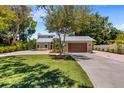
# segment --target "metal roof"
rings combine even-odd
[[[88,36],[66,36],[65,39],[66,42],[73,41],[96,41],[94,39]],[[53,38],[38,38],[36,42],[53,42]],[[56,38],[58,38],[58,36],[53,37]],[[60,38],[63,40],[63,37]]]
[[[96,41],[94,39],[88,36],[67,36],[65,37],[65,41],[68,41],[66,42],[71,41]],[[55,37],[53,38],[57,38],[59,37]],[[62,39],[63,41],[63,36]]]
[[[38,33],[38,35],[45,36],[56,36],[53,34],[44,34]]]
[[[52,42],[53,40],[53,38],[38,38],[36,42]]]
[[[94,39],[88,36],[70,36],[66,37],[65,41],[94,41]]]

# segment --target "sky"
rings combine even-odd
[[[124,5],[88,5],[88,7],[92,8],[94,13],[97,12],[102,16],[106,16],[107,17],[108,15],[109,19],[109,23],[110,21],[113,25],[115,27],[121,30],[124,30]],[[39,17],[44,16],[46,15],[44,11],[43,10],[37,11],[39,10],[36,10],[35,6],[29,6],[31,7],[33,11],[32,11],[31,15],[34,19],[35,20],[37,21],[36,31],[35,34],[33,34],[32,38],[36,38],[35,39],[37,38],[37,34],[39,33],[44,34],[48,34],[48,32],[45,27],[43,20]]]

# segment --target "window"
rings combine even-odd
[[[52,43],[51,45],[51,50],[52,48]]]
[[[37,48],[39,48],[39,45],[37,45]]]
[[[47,45],[45,45],[45,48],[47,48]]]
[[[52,38],[52,36],[48,36],[48,38]]]

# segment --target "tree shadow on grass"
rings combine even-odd
[[[18,82],[20,83],[14,84],[13,83],[12,87],[16,87],[27,88],[51,88],[49,87],[53,88],[66,87],[72,87],[74,85],[75,81],[71,79],[67,76],[66,76],[61,72],[57,69],[49,71],[48,71],[45,73],[41,73],[44,75],[41,75],[37,73],[33,72],[22,79],[22,81]]]
[[[30,66],[24,63],[22,63],[22,60],[25,60],[20,57],[7,57],[3,58],[0,58],[0,87],[4,87],[19,88],[38,88],[38,87],[42,88],[46,88],[50,87],[54,88],[63,87],[70,87],[74,86],[77,81],[73,80],[66,75],[61,71],[59,69],[55,69],[51,70],[50,71],[49,66],[42,64],[37,64],[33,66]],[[15,82],[11,82],[10,84],[9,79],[11,79],[15,79],[16,77],[13,76],[15,76],[16,75],[20,75],[18,74],[24,75],[24,77],[20,79],[22,80],[18,80]],[[7,78],[5,81],[4,78]],[[12,77],[12,76],[14,77],[13,78]]]
[[[63,59],[64,60],[75,60],[69,55],[50,55],[51,58],[55,60]]]

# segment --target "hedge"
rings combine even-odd
[[[0,53],[4,53],[16,51],[21,50],[25,50],[26,48],[25,49],[25,44],[19,42],[14,46],[0,46]]]
[[[36,43],[35,42],[37,41],[31,40],[29,42],[25,43],[21,42],[17,42],[15,46],[0,46],[0,53],[5,53],[10,52],[23,50],[32,49],[35,47]]]
[[[3,46],[1,47],[0,48],[0,53],[4,53],[16,51],[17,50],[17,46]]]

